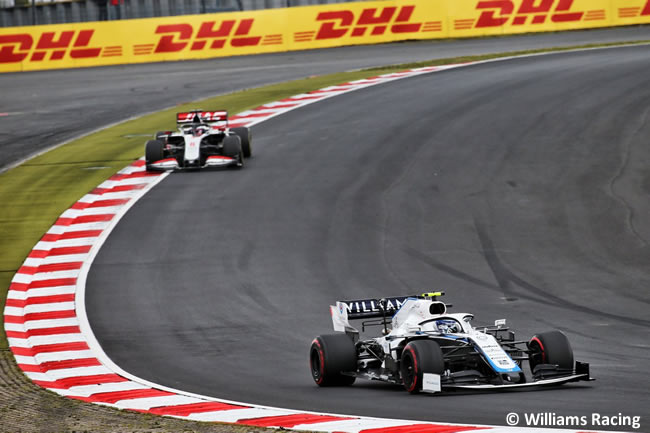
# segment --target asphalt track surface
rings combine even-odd
[[[87,308],[91,325],[107,355],[128,372],[158,383],[196,393],[257,404],[336,413],[437,421],[504,425],[507,412],[587,416],[592,414],[642,416],[642,431],[648,431],[649,345],[650,181],[650,47],[646,46],[550,55],[483,64],[408,79],[339,96],[278,117],[254,127],[254,157],[243,171],[173,173],[136,204],[118,225],[96,258],[88,277]],[[492,393],[453,392],[447,395],[410,396],[400,387],[360,381],[350,388],[316,388],[308,371],[308,348],[314,335],[332,332],[328,307],[334,300],[416,293],[424,289],[445,289],[455,311],[475,312],[477,324],[505,318],[523,340],[548,329],[561,329],[569,336],[577,359],[590,362],[596,382],[522,392]],[[622,429],[590,424],[582,428]]]
[[[22,73],[0,74],[0,171],[44,149],[112,123],[186,102],[248,88],[310,76],[383,65],[456,56],[585,44],[650,39],[650,27],[644,26],[612,29],[439,42],[402,43],[228,58],[202,61],[194,61]]]

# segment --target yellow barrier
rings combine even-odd
[[[104,22],[94,22],[0,29],[0,72],[4,72],[209,58],[238,55],[389,42],[403,40],[447,38],[591,28],[650,23],[650,0],[384,0],[279,9]]]

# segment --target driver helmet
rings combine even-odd
[[[452,333],[459,333],[463,331],[459,324],[455,320],[447,319],[442,319],[437,321],[436,322],[436,326],[438,331],[443,334]]]
[[[196,126],[193,131],[194,136],[198,137],[199,136],[206,134],[208,131],[208,127],[204,125],[199,125],[201,126]]]

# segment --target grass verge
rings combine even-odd
[[[2,244],[0,251],[0,304],[3,308],[11,279],[29,252],[60,214],[87,192],[143,154],[143,142],[155,131],[168,129],[173,125],[175,112],[197,107],[226,109],[233,114],[297,94],[349,81],[417,67],[481,61],[502,57],[646,43],[650,41],[628,42],[544,49],[475,56],[467,56],[382,67],[315,77],[252,89],[186,104],[141,117],[89,135],[52,150],[0,175],[0,202],[6,204],[0,218],[0,237]],[[55,427],[46,431],[159,431],[245,431],[238,427],[206,426],[199,424],[157,417],[144,417],[131,413],[124,414],[109,408],[100,408],[75,401],[61,398],[30,383],[20,372],[7,348],[3,319],[0,314],[0,425],[5,426],[4,431],[42,431],[41,427]],[[263,431],[246,428],[246,431]],[[93,421],[84,421],[85,416]]]

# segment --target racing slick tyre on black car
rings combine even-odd
[[[355,345],[351,338],[345,334],[328,334],[319,336],[313,340],[310,350],[310,364],[312,376],[317,385],[324,387],[327,386],[344,386],[353,384],[355,380],[354,376],[342,374],[342,372],[356,372],[357,356]]]
[[[442,374],[444,370],[444,359],[442,351],[437,342],[430,340],[415,340],[408,343],[404,348],[402,352],[400,366],[400,371],[405,389],[410,393],[414,394],[422,391],[423,377],[424,373]]]

